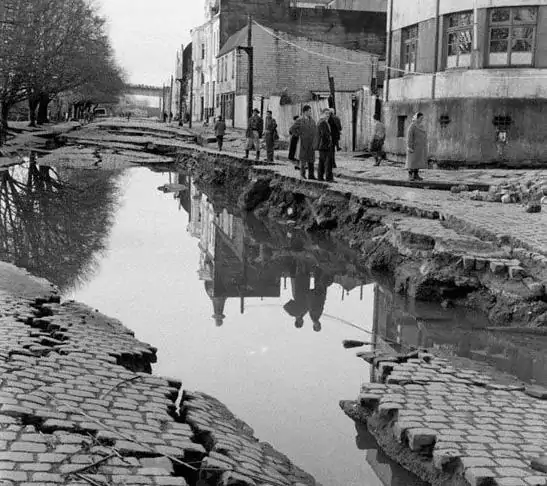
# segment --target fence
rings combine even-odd
[[[343,151],[353,151],[355,142],[355,151],[368,150],[373,132],[373,117],[376,111],[377,97],[371,94],[367,87],[354,93],[345,92],[336,94],[335,98],[337,115],[340,119],[342,126],[340,145]],[[303,105],[309,105],[312,110],[312,118],[318,122],[322,110],[329,107],[327,98],[316,101],[311,101],[285,105],[281,105],[279,96],[272,96],[261,103],[256,99],[254,104],[256,108],[272,111],[273,116],[278,125],[279,138],[287,140],[290,138],[289,130],[293,122],[294,116],[301,115]],[[244,96],[237,96],[236,101],[235,126],[239,128],[246,128],[247,123],[246,110],[247,103]]]

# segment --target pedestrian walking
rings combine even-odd
[[[379,166],[384,157],[383,156],[383,147],[385,140],[386,135],[386,131],[385,124],[380,120],[380,116],[376,113],[374,116],[375,125],[374,123],[374,132],[373,139],[371,145],[371,151],[374,156],[375,160],[374,166]]]
[[[226,129],[226,125],[224,121],[223,120],[222,116],[219,116],[215,124],[214,128],[215,136],[217,141],[219,152],[221,152],[223,147],[223,142],[225,134]]]
[[[299,169],[299,165],[296,165],[296,161],[295,157],[298,145],[299,137],[295,135],[294,131],[297,120],[299,120],[299,116],[297,115],[293,117],[293,124],[289,130],[290,137],[289,152],[288,159],[294,163],[295,163],[295,169]]]
[[[312,111],[310,105],[304,105],[303,107],[302,118],[297,119],[292,128],[294,137],[295,136],[300,140],[299,162],[300,174],[302,178],[306,179],[306,168],[307,170],[307,178],[311,180],[315,179],[314,171],[315,155],[315,147],[317,132],[317,127],[315,122],[311,116]]]
[[[321,114],[320,120],[317,126],[317,148],[319,152],[318,175],[317,180],[322,181],[333,182],[333,165],[332,167],[333,142],[329,120],[331,114],[330,109],[326,108]]]
[[[427,132],[423,123],[424,119],[423,113],[419,112],[414,115],[413,120],[409,128],[407,135],[407,154],[406,167],[409,173],[409,181],[419,181],[423,180],[419,175],[419,170],[422,169],[427,168],[428,152]]]
[[[332,164],[333,168],[336,168],[335,154],[335,150],[340,150],[340,146],[339,144],[341,136],[342,127],[341,122],[339,118],[336,114],[334,109],[330,109],[330,115],[328,120],[331,131],[332,141],[333,145],[332,150]]]
[[[260,138],[262,137],[263,127],[264,124],[262,119],[259,114],[259,110],[254,108],[253,114],[248,121],[248,125],[246,133],[247,142],[246,149],[246,158],[248,158],[250,150],[256,150],[256,160],[258,161],[260,158]]]
[[[270,110],[268,110],[267,115],[265,121],[264,131],[265,135],[265,140],[267,155],[267,162],[274,162],[274,146],[275,142],[278,138],[277,127],[277,123],[275,119],[274,119]]]

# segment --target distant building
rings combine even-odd
[[[327,8],[331,9],[344,10],[360,11],[379,12],[387,12],[387,8],[388,0],[328,0]]]
[[[405,0],[389,0],[388,19],[388,52],[389,80],[385,87],[385,118],[387,129],[386,151],[396,156],[404,157],[406,132],[413,113],[419,111],[424,113],[430,141],[430,156],[438,161],[458,165],[463,163],[478,165],[499,161],[517,166],[526,161],[546,163],[545,114],[547,107],[547,0],[423,0],[416,2]]]
[[[329,86],[327,68],[334,79],[337,92],[353,92],[370,85],[379,61],[378,55],[360,51],[355,51],[329,44],[300,37],[254,25],[252,29],[252,43],[254,51],[254,69],[253,73],[254,95],[257,100],[274,96],[280,96],[288,103],[296,103],[329,97]],[[218,100],[221,114],[240,128],[247,125],[248,56],[238,48],[247,45],[247,28],[244,27],[227,41],[220,51],[217,62]]]
[[[229,96],[230,90],[225,86],[220,96],[217,76],[219,72],[216,57],[232,36],[239,33],[248,23],[249,17],[271,29],[283,32],[287,35],[327,44],[353,51],[363,51],[383,56],[385,52],[386,25],[386,12],[376,8],[366,11],[337,10],[328,7],[329,1],[325,0],[296,1],[288,0],[207,0],[206,7],[207,22],[192,30],[194,72],[193,109],[193,119],[209,121],[211,117],[220,114],[222,98],[224,107],[236,101]],[[368,0],[372,6],[376,0]],[[222,84],[229,80],[223,78]]]
[[[220,16],[216,14],[210,17],[206,23],[192,30],[191,33],[193,49],[192,50],[193,72],[193,103],[192,112],[194,120],[207,120],[214,115],[214,102],[216,95],[216,76],[217,72],[216,65],[216,56],[218,55],[220,43]]]

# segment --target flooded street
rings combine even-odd
[[[181,379],[184,387],[209,393],[225,403],[234,413],[253,426],[257,436],[285,453],[324,485],[423,485],[384,457],[367,432],[357,428],[340,410],[338,400],[353,396],[360,383],[370,380],[369,365],[341,346],[344,339],[356,339],[395,349],[435,348],[447,354],[485,361],[526,381],[547,383],[545,356],[501,334],[471,331],[486,325],[482,316],[459,310],[449,311],[423,304],[409,305],[356,268],[350,255],[331,242],[322,242],[267,221],[243,220],[237,213],[234,202],[226,201],[221,193],[205,191],[187,175],[131,169],[120,172],[59,169],[55,172],[37,171],[32,194],[27,203],[10,181],[28,182],[33,172],[21,167],[12,169],[2,192],[3,208],[9,207],[13,216],[3,216],[3,257],[59,285],[65,298],[76,299],[118,319],[135,332],[136,337],[158,348],[157,374]]]

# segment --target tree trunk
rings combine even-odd
[[[48,106],[51,100],[48,93],[42,93],[39,98],[38,114],[37,119],[37,123],[40,125],[48,122]]]
[[[39,102],[39,98],[35,95],[31,95],[28,100],[29,114],[29,127],[36,127],[36,110]]]
[[[5,101],[0,101],[0,146],[2,146],[6,140],[7,136],[8,124],[8,117],[11,105]]]

